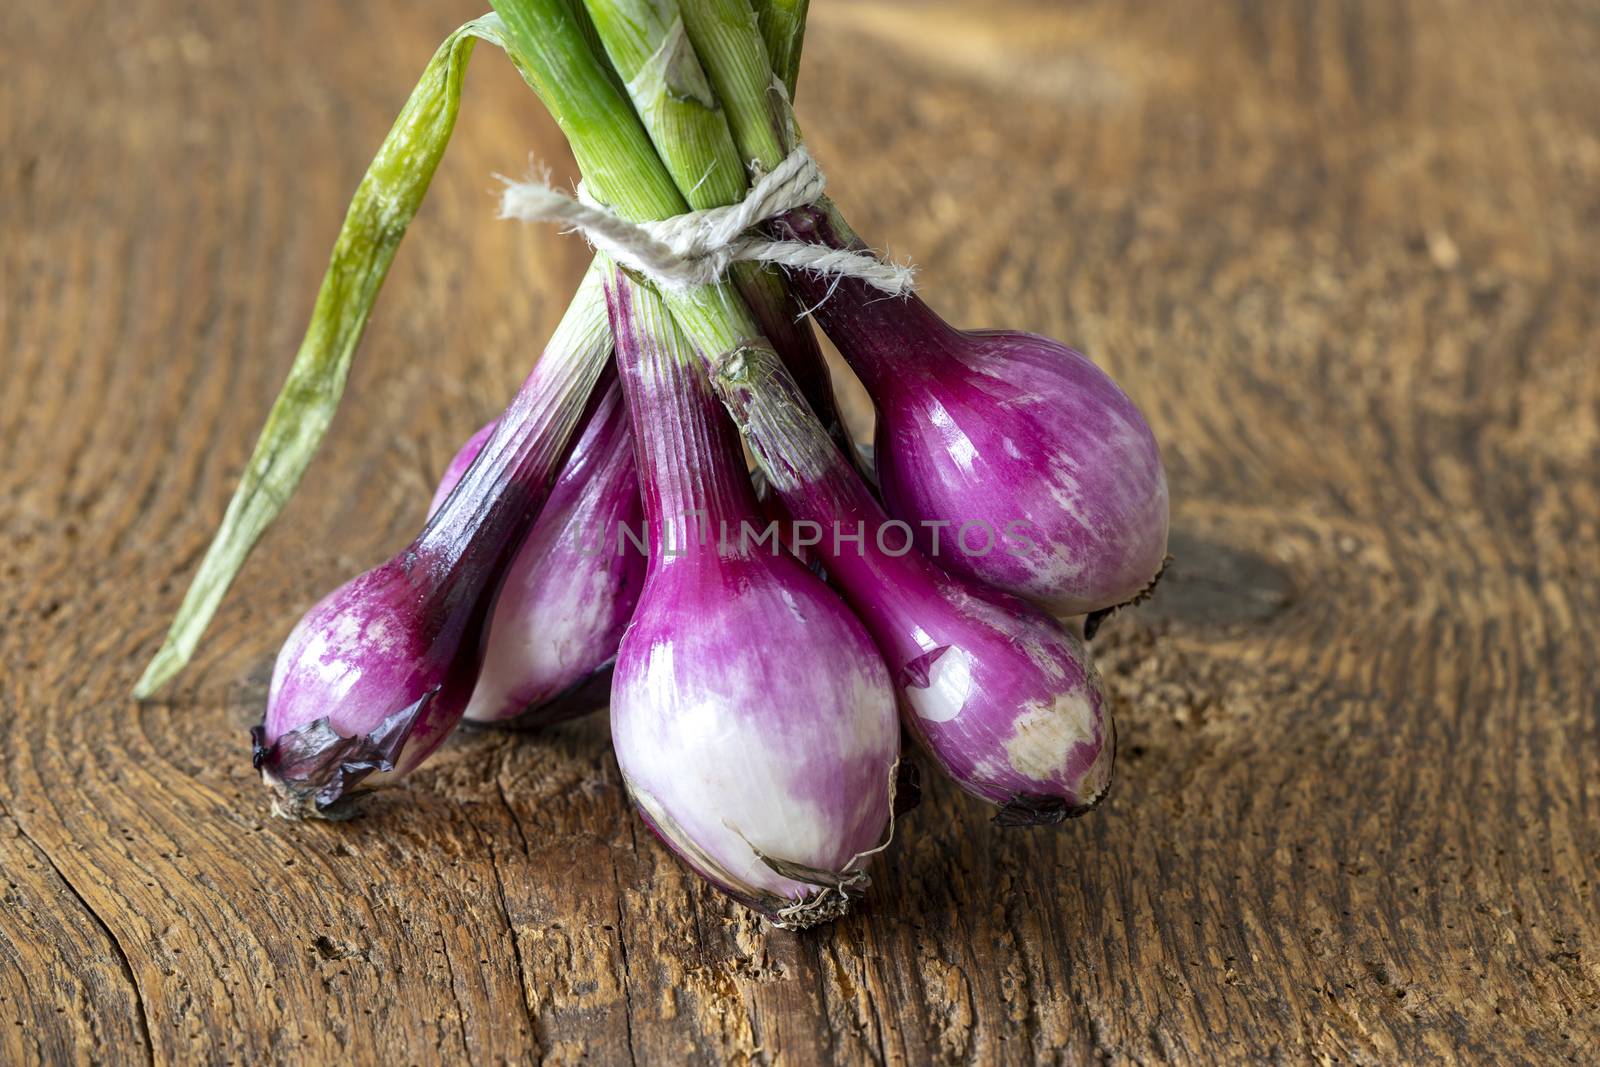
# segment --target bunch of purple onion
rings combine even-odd
[[[360,792],[415,770],[463,721],[549,723],[583,708],[565,696],[610,674],[610,731],[619,767],[639,816],[704,879],[783,926],[807,926],[839,915],[867,882],[867,864],[892,839],[904,737],[1005,826],[1052,824],[1092,809],[1110,789],[1116,740],[1107,693],[1080,633],[1150,590],[1165,563],[1168,498],[1156,441],[1140,412],[1112,379],[1079,352],[1032,333],[951,328],[918,297],[828,265],[872,256],[821,191],[760,218],[740,240],[787,249],[787,256],[731,255],[688,283],[621,255],[598,254],[543,353],[505,412],[465,442],[441,481],[420,534],[393,558],[331,591],[302,618],[279,652],[253,758],[283,815],[339,815]],[[466,63],[477,40],[502,47],[563,128],[584,174],[586,200],[631,225],[737,205],[803,148],[792,110],[805,0],[495,0],[495,12],[462,27],[440,47],[355,195],[304,343],[211,549],[138,693],[151,693],[181,668],[253,543],[295,486],[331,417],[372,302],[454,127]],[[872,398],[878,421],[868,469],[844,431],[807,313],[828,334]]]

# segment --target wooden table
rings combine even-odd
[[[737,1062],[1574,1061],[1600,1059],[1600,700],[1596,687],[1600,551],[1600,7],[1580,2],[841,3],[818,0],[800,95],[808,135],[860,229],[921,266],[923,291],[957,323],[1029,327],[1078,343],[1142,403],[1164,444],[1174,489],[1174,570],[1153,604],[1111,621],[1096,646],[1115,693],[1123,747],[1115,797],[1093,816],[1050,831],[1002,832],[945,784],[932,784],[855,915],[810,935],[772,932],[685,873],[630,815],[600,716],[543,734],[462,733],[425,770],[344,825],[272,819],[245,748],[278,642],[316,595],[406,543],[453,446],[501,406],[556,319],[587,255],[578,240],[494,221],[494,172],[522,172],[530,152],[568,179],[573,168],[552,125],[500,56],[480,47],[456,140],[389,281],[326,448],[244,572],[194,666],[159,700],[139,707],[127,695],[197,563],[294,349],[347,196],[434,44],[482,4],[20,0],[0,12],[0,354],[0,574],[0,1062]]]

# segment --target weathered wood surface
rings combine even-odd
[[[922,265],[924,291],[958,323],[1026,326],[1074,341],[1106,364],[1145,407],[1165,444],[1175,491],[1175,569],[1155,603],[1110,622],[1097,646],[1116,693],[1124,752],[1114,800],[1092,817],[1049,832],[1001,832],[948,787],[932,785],[857,914],[817,934],[772,933],[689,877],[630,817],[599,718],[537,736],[469,732],[355,823],[302,826],[270,818],[245,750],[276,644],[314,596],[407,540],[447,454],[503,402],[557,316],[586,256],[576,240],[494,222],[491,172],[520,172],[529,153],[571,174],[553,127],[498,55],[479,50],[459,134],[388,284],[325,452],[244,573],[195,665],[164,699],[140,708],[126,696],[197,562],[294,348],[347,196],[427,55],[473,4],[22,0],[0,6],[0,353],[0,575],[0,1062],[823,1062],[1574,1061],[1600,1059],[1600,706],[1596,688],[1600,547],[1600,6],[1582,2],[1074,3],[817,3],[801,94],[808,134],[860,229]]]

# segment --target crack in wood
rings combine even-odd
[[[35,840],[17,817],[0,804],[0,818],[8,818],[17,829],[19,836],[29,844],[103,933],[112,949],[122,974],[128,983],[136,1010],[135,1015],[146,1061],[153,1065],[156,1061],[151,1025],[142,990],[126,950],[112,928],[59,866],[51,855]]]

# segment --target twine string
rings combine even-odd
[[[580,185],[578,198],[555,190],[547,180],[508,181],[501,200],[500,217],[532,222],[549,222],[582,234],[592,246],[668,289],[679,290],[721,282],[733,262],[760,262],[813,271],[830,277],[858,279],[888,295],[900,296],[912,292],[914,276],[911,266],[885,262],[867,250],[843,250],[797,241],[768,239],[760,230],[765,223],[789,212],[816,204],[824,193],[826,177],[802,145],[756,181],[744,199],[736,204],[685,213],[665,220],[633,223],[593,200]]]

